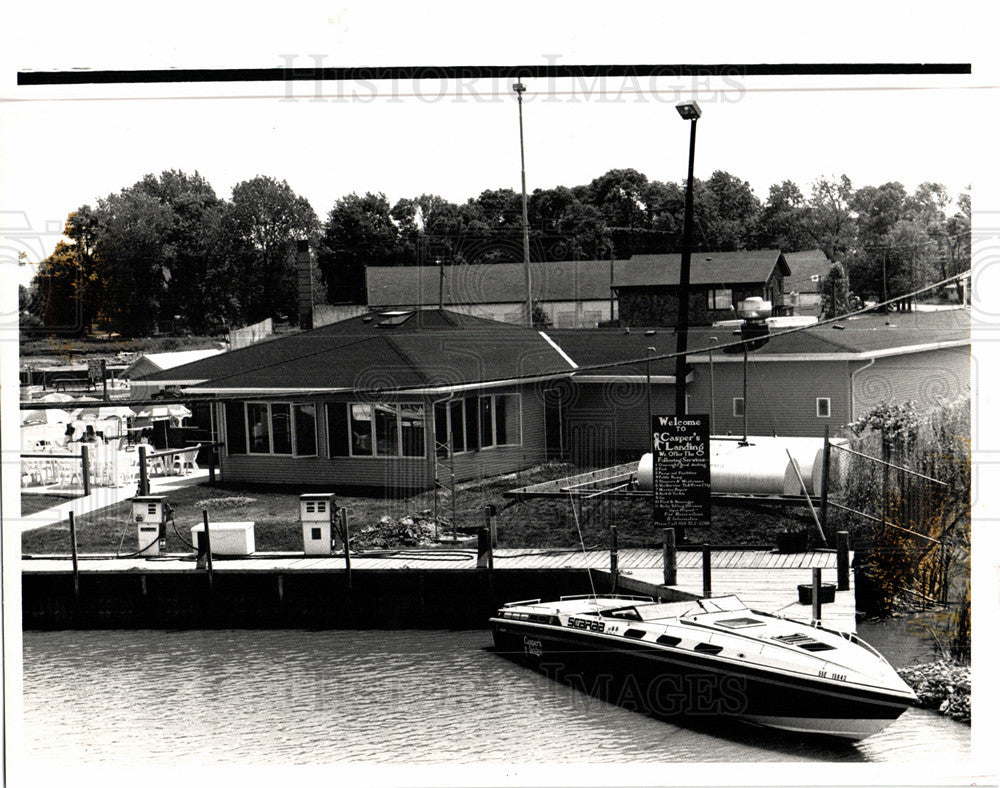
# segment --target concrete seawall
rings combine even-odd
[[[533,569],[493,571],[492,583],[486,570],[393,570],[354,571],[349,588],[346,571],[311,572],[215,573],[211,583],[205,572],[81,573],[77,598],[72,573],[25,573],[22,577],[22,621],[25,630],[80,628],[396,628],[481,628],[502,602],[528,598],[554,599],[564,594],[591,593],[586,569]],[[596,578],[598,592],[607,591],[606,585]]]

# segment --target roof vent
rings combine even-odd
[[[415,313],[412,311],[393,311],[379,314],[382,319],[376,324],[380,327],[392,328],[400,325],[407,321]]]

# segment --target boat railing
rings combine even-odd
[[[605,594],[586,594],[564,595],[560,596],[560,601],[568,601],[586,599],[617,599],[633,601],[643,601],[650,602],[654,601],[652,597],[643,595],[629,595],[610,593]]]
[[[515,606],[538,604],[542,601],[539,597],[534,599],[530,599],[508,602],[505,603],[501,606],[504,608]]]

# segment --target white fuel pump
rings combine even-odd
[[[311,555],[331,555],[339,540],[333,524],[337,508],[335,494],[331,493],[300,494],[300,520],[302,525],[304,553]]]
[[[166,523],[170,516],[170,508],[164,496],[138,496],[133,498],[131,507],[132,521],[137,524],[138,547],[138,554],[145,556],[158,556],[166,547]]]

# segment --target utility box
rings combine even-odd
[[[227,556],[248,556],[255,551],[254,521],[239,521],[223,522],[210,522],[210,535],[212,554]],[[200,553],[205,531],[204,524],[198,524],[191,528],[192,542]]]
[[[166,527],[168,506],[164,496],[137,496],[132,499],[131,510],[131,519],[137,525],[138,547],[138,553],[144,556],[159,556],[161,548],[165,548]]]
[[[335,494],[331,493],[300,494],[300,519],[302,526],[304,553],[311,555],[328,555],[332,554],[337,538],[333,523],[335,513],[337,508]]]

